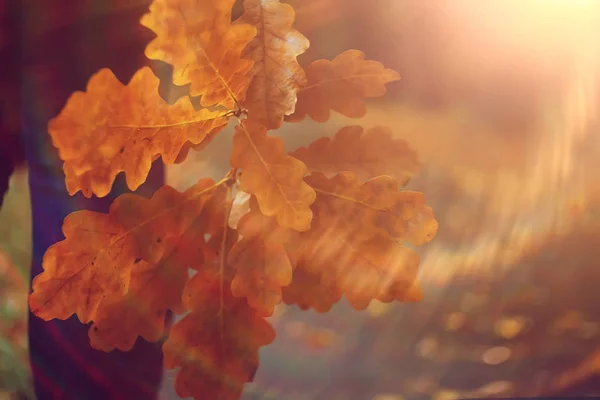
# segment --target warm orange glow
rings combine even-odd
[[[452,71],[449,80],[454,81],[481,81],[496,79],[508,82],[511,78],[507,73],[531,77],[543,75],[562,88],[546,97],[539,106],[542,121],[539,138],[530,146],[520,167],[509,150],[496,147],[496,153],[505,158],[491,167],[463,149],[468,142],[472,149],[480,149],[485,159],[491,144],[489,136],[464,140],[466,134],[445,129],[435,137],[407,138],[427,162],[448,168],[461,164],[459,179],[487,200],[481,210],[473,211],[472,215],[481,220],[479,232],[475,232],[459,247],[433,241],[421,268],[423,280],[442,283],[458,275],[469,274],[485,276],[503,266],[514,268],[523,256],[555,233],[571,229],[573,219],[572,206],[574,201],[585,202],[586,193],[593,184],[593,179],[579,160],[578,151],[594,143],[589,138],[597,115],[600,83],[600,0],[440,0],[433,9],[442,15],[446,48],[451,57],[444,58],[445,68]],[[449,143],[456,141],[457,145],[430,147],[433,140]],[[489,141],[489,146],[472,144],[478,140]],[[466,214],[457,212],[456,218],[465,220]],[[526,137],[524,131],[514,137]],[[398,9],[398,13],[390,18],[397,18],[402,10]]]

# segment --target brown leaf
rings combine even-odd
[[[326,122],[330,116],[331,109],[347,117],[354,118],[363,117],[366,113],[366,105],[362,99],[383,96],[386,91],[385,84],[401,79],[397,73],[390,69],[384,68],[382,64],[376,61],[364,59],[365,55],[360,50],[347,50],[331,60],[316,60],[306,69],[307,83],[298,93],[295,113],[285,119],[293,122],[302,121],[307,114],[316,122]]]
[[[310,45],[308,39],[292,27],[295,16],[294,9],[288,4],[283,4],[278,0],[244,0],[245,11],[239,22],[247,23],[257,28],[257,35],[244,50],[243,56],[254,61],[254,65],[250,73],[252,79],[244,105],[249,111],[249,119],[258,123],[269,129],[277,129],[281,127],[284,116],[292,114],[295,109],[297,91],[307,83],[305,73],[295,58],[306,51]]]
[[[381,126],[374,127],[365,131],[361,126],[346,126],[338,131],[333,138],[322,137],[314,141],[307,147],[302,147],[289,154],[302,161],[311,172],[321,172],[327,175],[336,174],[343,171],[352,171],[363,179],[369,179],[379,175],[390,175],[403,185],[418,172],[419,164],[416,153],[412,151],[404,140],[394,139],[391,129]]]
[[[176,375],[175,386],[178,395],[182,398],[232,400],[237,400],[240,396],[244,383],[252,381],[258,365],[258,349],[275,339],[275,332],[265,319],[257,316],[252,308],[247,305],[246,300],[233,297],[230,291],[231,279],[230,269],[224,257],[219,257],[205,264],[193,278],[188,281],[183,297],[186,308],[192,311],[173,327],[169,337],[163,346],[164,362],[167,369],[180,368]],[[227,254],[235,241],[235,231],[228,229],[224,236],[215,236],[212,244],[214,252],[223,251]]]
[[[198,145],[210,134],[214,134],[227,124],[228,116],[222,112],[194,109],[188,97],[180,98],[173,106],[166,103],[158,94],[159,80],[147,66],[136,72],[128,84],[124,86],[109,69],[102,69],[90,78],[85,92],[73,92],[60,114],[49,122],[48,127],[54,146],[58,148],[60,157],[64,162],[67,189],[71,195],[81,191],[88,199],[93,193],[100,197],[106,196],[110,191],[116,175],[121,171],[125,172],[128,187],[134,191],[145,181],[153,161],[160,156],[166,164],[173,163],[186,144]]]
[[[248,72],[252,67],[253,61],[241,58],[241,54],[246,45],[256,36],[256,28],[250,25],[240,23],[231,25],[231,10],[235,0],[154,0],[150,7],[150,12],[142,17],[141,23],[156,33],[157,37],[148,44],[145,51],[147,57],[154,60],[161,60],[173,66],[173,84],[180,85],[191,83],[190,92],[192,96],[201,96],[201,105],[207,107],[217,104],[231,110],[243,101],[249,84]]]
[[[281,138],[267,136],[267,129],[260,125],[246,120],[236,127],[236,131],[233,141],[233,148],[230,161],[232,167],[242,169],[242,174],[239,179],[241,189],[256,196],[261,212],[267,216],[275,216],[279,224],[283,227],[304,231],[309,229],[312,217],[310,206],[315,198],[315,191],[304,182],[303,178],[307,170],[305,165],[298,160],[286,154]]]
[[[132,268],[145,256],[149,262],[160,259],[164,254],[169,241],[179,236],[202,210],[206,194],[215,188],[213,181],[205,178],[182,194],[167,186],[160,188],[150,200],[131,194],[122,195],[112,203],[108,214],[85,211],[77,211],[68,215],[63,224],[65,239],[51,246],[44,255],[42,264],[44,271],[33,279],[33,292],[28,299],[33,313],[44,320],[65,319],[75,313],[83,324],[95,320],[99,303],[111,297],[125,295],[129,289]],[[124,224],[119,218],[130,213]]]

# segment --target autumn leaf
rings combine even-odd
[[[33,279],[33,292],[28,299],[33,313],[44,320],[65,319],[75,313],[83,324],[95,320],[99,304],[110,297],[125,295],[130,288],[131,273],[134,267],[143,257],[147,257],[149,262],[162,258],[168,243],[179,236],[201,211],[205,200],[203,196],[215,188],[213,180],[207,179],[200,181],[183,194],[168,186],[162,186],[150,200],[133,194],[121,195],[112,203],[108,214],[86,211],[77,211],[68,215],[63,224],[64,240],[52,245],[44,255],[42,265],[44,271]]]
[[[167,237],[166,251],[159,261],[152,263],[138,258],[132,269],[129,291],[124,296],[108,298],[99,305],[94,322],[89,332],[92,347],[106,351],[116,348],[125,351],[131,350],[138,336],[150,342],[155,342],[162,338],[167,310],[182,311],[181,299],[183,290],[188,278],[188,268],[198,269],[203,264],[205,251],[205,236],[216,229],[210,220],[216,217],[223,219],[223,214],[214,208],[214,203],[222,203],[225,199],[225,188],[221,186],[201,197],[204,203],[197,203],[193,211],[194,219],[181,235]],[[197,186],[194,191],[202,190],[202,186]],[[187,195],[192,197],[196,194],[192,191]]]
[[[29,298],[30,308],[35,315],[45,320],[69,318],[72,314],[76,314],[82,323],[87,323],[94,319],[97,307],[106,294],[125,293],[128,287],[128,274],[135,260],[134,244],[126,238],[125,229],[109,215],[84,210],[75,212],[66,217],[63,224],[63,232],[66,239],[51,246],[44,255],[42,264],[44,272],[34,278],[32,284],[33,292]]]
[[[102,69],[90,78],[85,92],[73,92],[60,114],[49,122],[48,127],[54,146],[58,148],[60,158],[64,161],[67,188],[71,196],[79,191],[89,198],[93,193],[100,197],[106,196],[110,191],[116,175],[121,171],[125,172],[128,187],[134,191],[145,181],[153,161],[161,155],[165,163],[173,163],[186,143],[194,145],[202,142],[206,136],[224,128],[228,120],[228,114],[205,110],[195,111],[188,97],[180,98],[173,106],[166,103],[158,94],[159,80],[147,66],[136,72],[128,84],[124,86],[109,69]]]
[[[116,348],[123,351],[131,351],[139,335],[148,342],[157,342],[163,334],[166,314],[167,310],[178,306],[180,301],[183,287],[188,278],[187,265],[174,265],[166,261],[156,264],[151,263],[141,260],[132,269],[130,289],[125,295],[110,297],[101,302],[98,307],[94,322],[89,331],[90,343],[93,348],[107,352]]]
[[[264,216],[259,210],[255,208],[241,218],[238,225],[238,231],[243,238],[235,244],[229,254],[229,263],[237,271],[233,279],[231,289],[234,296],[247,298],[248,304],[262,316],[269,316],[273,314],[274,308],[282,299],[281,289],[291,283],[292,277],[292,266],[285,247],[287,240],[293,232],[279,226],[274,219]]]
[[[267,128],[250,121],[246,120],[236,127],[236,132],[233,139],[233,148],[230,160],[231,166],[243,170],[239,180],[241,190],[256,196],[261,212],[267,216],[275,216],[278,223],[283,227],[290,228],[300,231],[309,230],[312,217],[310,206],[315,198],[315,191],[304,182],[303,178],[307,170],[305,165],[300,161],[286,154],[281,138],[267,136]]]
[[[158,36],[147,45],[145,52],[147,57],[154,60],[161,60],[173,66],[173,83],[177,85],[190,84],[190,92],[192,96],[201,96],[201,105],[205,107],[219,105],[229,110],[239,106],[239,102],[243,101],[249,84],[248,72],[252,67],[253,61],[241,57],[242,51],[256,35],[256,28],[248,24],[239,23],[231,24],[231,11],[235,0],[154,0],[150,7],[150,12],[142,17],[141,24],[155,32]]]
[[[232,270],[227,263],[227,258],[222,255],[227,254],[236,240],[235,231],[228,229],[209,242],[214,246],[213,253],[221,256],[208,260],[193,278],[189,280],[184,291],[183,300],[190,313],[172,327],[169,338],[163,345],[164,361],[166,369],[179,368],[175,381],[176,392],[181,398],[232,400],[238,399],[246,382],[252,381],[258,365],[258,351],[260,347],[268,344],[274,340],[275,332],[265,319],[257,316],[244,299],[235,298],[230,291]]]
[[[313,225],[304,237],[301,253],[297,258],[304,271],[313,282],[319,280],[320,284],[343,292],[355,308],[364,309],[373,298],[383,301],[412,301],[420,299],[420,290],[415,280],[419,262],[418,256],[413,250],[403,246],[404,241],[415,240],[419,245],[431,239],[437,230],[437,223],[429,213],[432,222],[422,216],[428,208],[424,203],[417,208],[414,201],[404,208],[403,203],[408,198],[398,188],[398,182],[388,176],[379,176],[361,184],[357,176],[350,172],[344,172],[330,179],[319,173],[312,174],[305,180],[317,191],[317,197],[312,206],[314,214]],[[408,223],[416,218],[421,218],[406,231],[399,221]]]
[[[323,313],[329,311],[333,305],[340,301],[342,293],[335,283],[330,281],[328,286],[321,281],[322,277],[321,271],[316,271],[306,268],[304,261],[300,261],[296,267],[293,275],[292,282],[289,286],[284,287],[282,296],[284,303],[290,305],[295,304],[303,310],[312,308],[319,312]]]
[[[336,174],[343,171],[352,171],[365,180],[381,175],[390,175],[403,185],[418,172],[419,164],[416,153],[412,151],[404,140],[394,138],[391,130],[387,127],[379,126],[366,130],[360,126],[346,126],[338,131],[333,138],[322,137],[314,141],[307,147],[302,147],[289,154],[304,163],[311,172],[320,172],[327,175]]]
[[[310,45],[308,39],[292,27],[295,16],[294,9],[288,4],[284,4],[277,0],[244,0],[245,12],[238,22],[247,23],[257,28],[257,35],[244,50],[243,56],[254,61],[250,74],[252,80],[243,106],[248,109],[248,116],[250,120],[257,122],[269,129],[277,129],[281,127],[285,115],[289,115],[294,112],[297,99],[296,94],[301,87],[306,85],[306,74],[295,58],[306,51]]]
[[[316,60],[306,68],[307,84],[298,93],[295,113],[285,119],[294,122],[302,121],[307,114],[316,122],[325,122],[330,118],[330,109],[350,118],[360,118],[366,114],[366,105],[362,99],[383,96],[386,91],[385,84],[401,79],[397,73],[390,69],[384,68],[380,62],[365,59],[364,53],[358,50],[347,50],[331,60]]]
[[[327,261],[331,267],[324,270],[321,279],[321,284],[325,286],[335,286],[346,296],[354,308],[361,310],[366,308],[373,299],[385,302],[397,301],[406,302],[421,301],[422,293],[417,278],[419,262],[419,256],[414,250],[404,247],[399,243],[383,237],[376,237],[367,241],[361,241],[351,237],[344,240],[335,240],[332,246],[337,251],[330,251],[328,259],[319,259],[320,263]]]

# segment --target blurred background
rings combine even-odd
[[[290,150],[349,125],[388,125],[418,153],[423,167],[407,188],[424,192],[440,224],[437,238],[419,250],[422,259],[420,276],[426,298],[419,304],[385,304],[373,301],[365,312],[354,311],[344,300],[326,315],[282,305],[271,319],[279,335],[273,344],[261,350],[261,364],[254,383],[247,385],[244,399],[402,400],[407,399],[448,400],[473,397],[517,397],[543,395],[600,395],[600,219],[600,118],[600,0],[289,0],[297,11],[296,27],[311,40],[310,50],[299,58],[304,66],[318,58],[330,58],[351,47],[401,73],[402,80],[389,85],[387,97],[369,102],[369,113],[358,121],[336,115],[325,125],[308,120],[284,126],[279,132]],[[30,244],[30,219],[25,169],[14,174],[0,219],[0,394],[28,388],[24,323]],[[189,155],[185,163],[167,168],[168,182],[182,191],[202,176],[221,177],[227,169],[232,128],[218,135],[205,150]],[[172,372],[166,374],[162,399],[174,398]]]

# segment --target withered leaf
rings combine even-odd
[[[236,126],[236,132],[233,139],[233,148],[230,161],[232,167],[242,169],[242,173],[239,179],[241,190],[256,196],[261,212],[267,216],[275,216],[278,222],[283,227],[290,228],[300,231],[309,230],[312,217],[310,206],[315,198],[315,191],[302,180],[307,170],[305,164],[286,153],[281,138],[267,136],[267,128],[245,119],[240,125]]]
[[[362,99],[383,96],[386,91],[386,84],[400,79],[398,73],[390,69],[384,68],[380,62],[365,59],[364,53],[357,50],[347,50],[331,60],[316,60],[306,69],[307,83],[298,93],[295,113],[285,119],[293,122],[302,121],[307,114],[316,122],[326,122],[330,116],[330,109],[347,117],[356,118],[363,117],[366,113],[366,105]]]
[[[128,187],[134,191],[145,181],[153,161],[161,156],[165,163],[173,163],[186,143],[193,145],[201,143],[206,136],[224,128],[229,117],[222,112],[194,109],[188,97],[180,98],[173,106],[167,103],[158,95],[159,80],[147,66],[136,72],[128,84],[124,86],[109,69],[102,69],[90,78],[85,92],[74,92],[58,116],[49,121],[48,130],[64,164],[67,190],[72,195],[80,191],[88,198],[94,193],[99,197],[105,197],[110,191],[115,178],[119,172],[124,171]]]
[[[361,179],[369,179],[379,175],[390,175],[401,183],[405,183],[417,173],[419,168],[419,162],[416,153],[410,149],[407,143],[401,139],[394,139],[390,128],[382,126],[378,126],[366,130],[360,126],[347,126],[340,129],[333,138],[322,137],[314,141],[307,147],[301,147],[289,154],[302,161],[311,172],[321,172],[327,175],[336,174],[343,171],[350,171],[356,173]]]
[[[232,270],[227,266],[226,257],[216,257],[204,265],[194,277],[190,279],[184,290],[183,299],[187,309],[192,311],[172,328],[168,339],[163,346],[165,368],[171,369],[180,368],[176,375],[175,386],[178,395],[184,398],[205,399],[236,400],[240,397],[243,386],[246,382],[252,381],[258,365],[258,351],[260,347],[268,344],[274,340],[275,332],[265,319],[257,316],[254,310],[247,305],[246,300],[233,297],[230,291]],[[235,231],[228,229],[217,236],[210,243],[215,246],[214,253],[224,251],[228,253],[235,240]]]
[[[148,44],[145,53],[148,58],[163,61],[173,66],[173,82],[177,85],[190,84],[190,93],[194,96],[201,96],[201,105],[206,107],[218,105],[230,110],[243,101],[249,84],[248,72],[253,65],[253,61],[240,57],[245,46],[256,36],[256,28],[248,24],[239,23],[231,24],[231,11],[235,0],[154,0],[150,7],[150,12],[142,17],[141,23],[156,33],[157,37]]]
[[[268,129],[277,129],[281,127],[285,115],[289,115],[294,112],[297,99],[296,94],[301,87],[306,85],[306,74],[295,58],[305,52],[309,45],[308,39],[292,27],[295,16],[294,9],[288,4],[284,4],[277,0],[244,0],[245,12],[238,22],[247,23],[257,28],[257,35],[244,50],[243,56],[254,61],[250,74],[252,79],[244,105],[249,111],[248,115],[251,120],[260,123]]]
[[[68,215],[63,224],[65,239],[51,246],[44,255],[42,265],[44,271],[33,279],[33,292],[28,299],[33,313],[44,320],[65,319],[75,313],[83,324],[95,320],[99,304],[107,298],[125,295],[129,289],[132,269],[145,256],[150,261],[161,259],[170,240],[179,236],[201,211],[205,201],[204,196],[214,189],[214,182],[208,178],[200,181],[183,194],[168,186],[161,187],[150,200],[133,194],[126,194],[119,197],[112,203],[108,214],[86,211],[77,211]],[[124,225],[119,219],[125,213],[132,213]],[[155,212],[157,204],[161,209],[160,213]],[[139,207],[134,206],[137,200]]]

